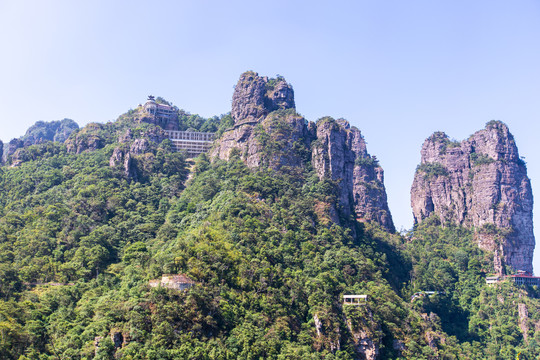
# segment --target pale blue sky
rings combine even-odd
[[[535,195],[540,194],[540,142],[537,138],[540,128],[540,2],[532,0],[421,1],[252,1],[57,1],[0,0],[0,109],[0,139],[5,141],[21,135],[37,120],[56,120],[68,117],[83,125],[91,121],[106,122],[144,101],[149,93],[162,96],[185,110],[205,116],[218,115],[230,111],[233,87],[242,71],[253,70],[262,75],[282,75],[294,86],[298,111],[311,121],[326,115],[346,118],[364,133],[370,153],[378,157],[384,169],[390,206],[397,228],[411,228],[410,187],[422,143],[432,132],[440,130],[459,140],[467,137],[493,118],[506,122],[516,139],[521,155],[526,157]],[[540,269],[540,246],[536,246],[535,269]]]

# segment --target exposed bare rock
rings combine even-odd
[[[381,335],[382,334],[380,325],[374,321],[372,311],[368,308],[357,308],[354,315],[349,317],[345,316],[345,320],[348,328],[352,336],[356,352],[361,356],[361,359],[374,360],[378,358],[380,349]]]
[[[319,350],[325,348],[333,352],[341,350],[341,342],[340,340],[341,336],[339,327],[334,327],[335,324],[328,318],[328,314],[314,314],[314,320],[316,329],[317,337],[315,347]],[[322,315],[324,315],[325,319],[321,319]]]
[[[322,323],[316,313],[314,316],[314,320],[317,336],[317,337],[321,337],[323,335],[322,330]]]
[[[392,345],[393,349],[397,351],[399,356],[401,356],[401,353],[406,350],[406,348],[405,343],[401,340],[393,340],[393,344]]]
[[[279,114],[273,113],[261,119],[259,123],[243,123],[224,133],[211,152],[211,156],[228,160],[234,148],[238,152],[249,167],[253,168],[261,166],[267,166],[276,169],[286,166],[302,166],[302,159],[295,147],[300,146],[308,147],[310,136],[305,125],[305,119],[293,112],[285,114]]]
[[[137,170],[130,152],[125,152],[120,148],[115,148],[111,157],[109,161],[109,166],[112,167],[120,166],[123,168],[124,176],[129,179],[137,179]]]
[[[149,148],[149,142],[146,138],[142,138],[140,139],[136,139],[131,145],[130,149],[130,153],[135,154],[144,154]]]
[[[268,166],[276,169],[286,166],[302,166],[302,158],[294,148],[298,146],[308,147],[311,139],[306,120],[294,111],[294,97],[292,87],[282,78],[269,80],[265,77],[259,77],[257,73],[249,71],[242,74],[233,94],[232,116],[235,122],[233,127],[224,133],[216,143],[211,153],[211,157],[217,157],[228,160],[233,149],[239,154],[249,167]]]
[[[3,163],[3,157],[4,145],[2,141],[0,139],[0,164]]]
[[[424,334],[424,335],[426,343],[433,351],[437,351],[437,345],[436,338],[432,332],[428,331]]]
[[[527,342],[528,340],[528,336],[529,326],[528,322],[529,318],[529,315],[527,307],[525,304],[520,303],[518,305],[519,327],[523,335],[525,341]]]
[[[336,120],[327,117],[318,121],[316,125],[316,136],[317,140],[312,143],[312,162],[321,180],[326,177],[339,181],[341,191],[339,201],[342,212],[347,217],[354,213],[358,221],[376,221],[389,231],[396,231],[388,207],[386,193],[384,185],[384,174],[375,157],[371,157],[367,151],[365,140],[358,129],[350,126],[348,122],[342,119]]]
[[[120,143],[126,143],[130,142],[133,138],[133,135],[131,129],[128,128],[124,133],[119,136],[118,141]]]
[[[274,110],[283,109],[295,108],[294,99],[294,93],[292,87],[282,78],[268,80],[268,77],[261,77],[255,72],[249,71],[242,74],[237,84],[233,95],[231,115],[235,121],[235,125],[246,122],[255,121],[261,117],[266,115]]]
[[[129,178],[136,178],[137,176],[135,167],[134,167],[132,158],[130,153],[129,152],[125,155],[124,160],[124,172],[126,177]]]
[[[110,336],[114,346],[115,350],[122,347],[122,346],[124,342],[124,337],[122,332],[117,330],[111,330]]]
[[[168,139],[168,136],[166,131],[159,127],[155,126],[154,126],[145,130],[142,135],[142,138],[146,139],[151,142],[158,144],[160,144],[163,140]]]
[[[496,272],[503,273],[503,264],[498,258],[515,269],[532,272],[532,258],[535,244],[532,217],[533,198],[530,183],[524,162],[520,159],[515,142],[506,125],[499,121],[492,121],[487,124],[486,128],[473,134],[470,138],[461,142],[451,142],[445,133],[435,133],[424,142],[421,153],[421,164],[417,169],[411,191],[411,201],[415,222],[420,222],[432,214],[437,214],[443,222],[451,222],[476,229],[476,237],[479,247],[495,253]]]
[[[310,159],[320,178],[328,178],[339,182],[340,193],[338,206],[341,214],[347,219],[353,216],[362,221],[376,221],[389,231],[394,231],[394,227],[388,206],[383,180],[383,171],[376,159],[367,153],[365,142],[359,130],[351,127],[347,121],[324,118],[315,123],[309,123],[295,111],[294,94],[292,87],[283,78],[269,79],[250,71],[241,75],[233,96],[232,113],[234,125],[217,140],[211,152],[211,157],[228,160],[233,153],[237,154],[252,168],[265,166],[277,169],[284,167],[303,167]],[[329,213],[332,221],[339,222],[336,209],[332,208]],[[325,207],[321,203],[320,210]]]
[[[119,148],[115,148],[109,162],[109,166],[111,167],[115,167],[118,164],[123,163],[124,155],[123,151]]]
[[[104,147],[105,142],[100,133],[104,129],[104,125],[96,123],[91,123],[79,131],[75,136],[71,136],[66,142],[66,147],[69,152],[79,154],[86,151],[93,151]]]
[[[99,345],[101,341],[103,338],[102,336],[98,336],[94,338],[94,348],[95,356],[97,356],[98,355]]]

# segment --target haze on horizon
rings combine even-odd
[[[520,153],[526,160],[534,194],[540,193],[540,153],[536,136],[540,131],[538,119],[540,115],[540,3],[530,0],[515,3],[499,0],[470,2],[390,1],[382,3],[367,1],[341,1],[331,4],[324,1],[255,3],[244,1],[217,2],[162,1],[157,5],[141,1],[130,1],[78,3],[56,0],[47,2],[6,0],[0,3],[0,37],[5,56],[0,59],[1,139],[5,142],[20,136],[35,122],[71,118],[82,126],[90,122],[107,122],[144,101],[149,94],[162,96],[181,108],[207,117],[229,112],[233,88],[240,74],[248,69],[270,77],[280,73],[294,86],[297,110],[312,122],[325,115],[345,118],[362,131],[368,143],[368,151],[379,159],[384,170],[390,208],[398,230],[411,228],[410,191],[414,170],[420,159],[420,148],[425,138],[439,130],[458,140],[466,138],[493,119],[504,120],[515,137]],[[534,265],[540,269],[540,249],[537,245]]]

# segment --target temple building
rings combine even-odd
[[[213,143],[215,134],[210,132],[184,131],[179,131],[178,107],[157,103],[154,96],[150,95],[146,103],[142,107],[143,116],[142,121],[157,125],[164,129],[172,143],[175,151],[181,151],[186,153],[189,157],[193,157],[209,150]]]
[[[166,130],[178,130],[178,111],[176,107],[169,105],[157,103],[154,96],[150,95],[147,101],[143,106],[144,112],[149,122],[159,126]]]

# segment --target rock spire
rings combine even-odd
[[[532,273],[532,260],[535,243],[532,218],[533,200],[531,186],[524,161],[520,158],[514,139],[507,126],[499,121],[490,121],[483,130],[476,132],[468,139],[461,142],[451,141],[446,134],[439,132],[435,133],[424,142],[421,152],[421,162],[416,171],[411,191],[411,201],[415,222],[420,222],[434,213],[444,222],[451,222],[475,229],[475,234],[479,247],[494,253],[495,270],[499,273],[504,273],[504,264],[511,266],[515,270],[522,270]]]
[[[383,182],[383,171],[376,159],[368,154],[365,142],[359,130],[343,119],[335,120],[329,117],[320,119],[316,124],[307,121],[295,111],[294,92],[292,86],[281,77],[270,79],[249,71],[241,75],[234,91],[231,114],[235,123],[215,143],[210,156],[228,160],[234,148],[249,167],[268,166],[275,169],[286,167],[302,167],[311,162],[320,179],[327,178],[338,182],[340,191],[338,204],[334,204],[333,221],[339,222],[338,212],[346,219],[353,217],[361,221],[375,221],[390,232],[395,230],[387,203],[386,193]]]

